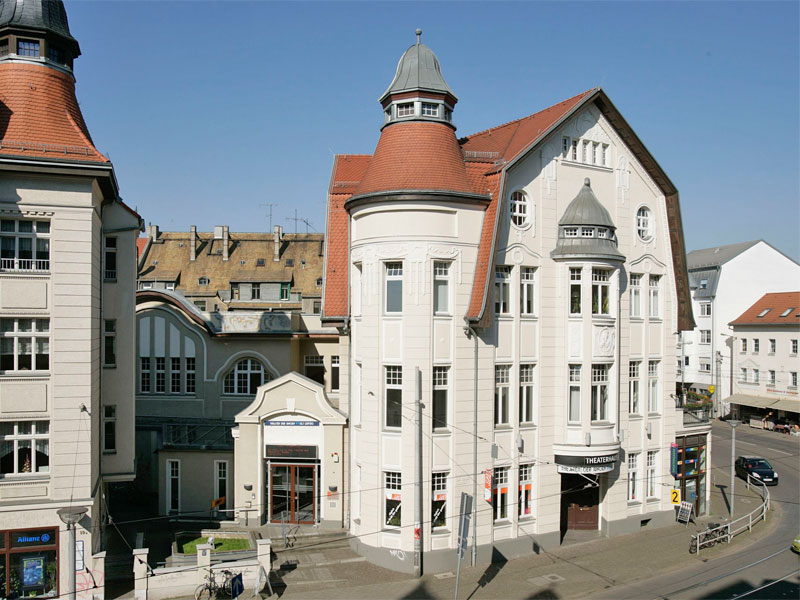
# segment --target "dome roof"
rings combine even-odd
[[[1,0],[0,5],[0,27],[12,27],[24,29],[43,30],[50,32],[77,44],[69,30],[67,15],[62,0]]]
[[[407,91],[422,90],[448,94],[457,99],[445,81],[441,69],[438,59],[431,49],[420,42],[421,30],[417,30],[418,39],[416,44],[409,47],[399,60],[395,76],[388,88],[380,98],[381,103],[389,95]]]
[[[589,225],[608,227],[615,230],[615,226],[607,210],[601,204],[592,191],[589,178],[585,178],[583,186],[574,200],[570,203],[559,221],[559,225],[564,226],[574,225],[572,226]]]

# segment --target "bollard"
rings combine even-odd
[[[205,581],[207,576],[210,571],[211,561],[211,552],[214,547],[210,544],[197,544],[197,580],[198,584],[201,584]]]
[[[147,548],[133,549],[134,593],[135,600],[147,600],[148,584],[148,554],[149,550]]]
[[[274,595],[270,581],[270,575],[272,567],[271,538],[257,540],[257,558],[259,566],[259,572],[257,576],[257,581],[260,581],[261,571],[263,569],[266,587],[269,589],[270,595]],[[260,590],[255,590],[257,594]]]

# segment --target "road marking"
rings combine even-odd
[[[741,444],[758,447],[761,448],[761,447],[765,447],[771,451],[776,452],[787,455],[787,456],[791,456],[791,453],[785,452],[771,447],[744,441],[740,441],[737,443]]]

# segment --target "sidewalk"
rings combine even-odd
[[[777,525],[779,508],[775,503],[765,522],[756,524],[751,533],[740,534],[731,545],[724,544],[702,551],[699,557],[688,553],[690,537],[710,522],[721,523],[728,517],[728,506],[722,490],[716,486],[712,488],[712,514],[686,526],[680,524],[609,539],[603,538],[561,547],[554,551],[488,566],[471,567],[463,563],[459,588],[459,598],[578,598],[588,596],[614,586],[631,583],[735,551],[769,535]],[[317,543],[312,542],[306,549],[298,547],[309,542],[298,538],[297,548],[283,550],[280,538],[273,540],[276,556],[273,581],[276,597],[292,598],[453,598],[456,574],[426,575],[419,579],[377,567],[354,553],[339,540],[331,548],[322,535]],[[736,479],[736,516],[745,514],[758,506],[759,496]],[[714,481],[726,493],[729,482]]]

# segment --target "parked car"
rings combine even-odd
[[[791,549],[799,554],[800,554],[800,534],[798,534],[794,539],[792,544]]]
[[[735,467],[736,474],[746,480],[749,474],[756,479],[761,481],[766,485],[777,485],[779,480],[778,475],[773,469],[770,463],[765,458],[751,457],[737,457]]]

